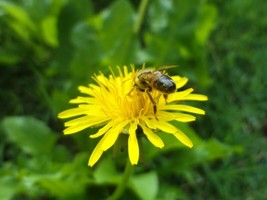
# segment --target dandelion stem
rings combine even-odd
[[[149,0],[142,0],[138,9],[138,12],[136,21],[134,25],[133,30],[134,34],[138,34],[142,23],[144,18],[146,8],[148,4]]]
[[[120,183],[118,184],[116,189],[114,193],[107,199],[110,200],[115,200],[119,199],[125,190],[126,187],[129,179],[132,173],[133,169],[134,169],[132,164],[131,164],[129,160],[128,161],[124,170],[123,176]]]

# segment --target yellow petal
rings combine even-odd
[[[164,144],[160,137],[154,133],[151,129],[147,128],[145,124],[144,123],[140,123],[140,125],[142,128],[144,133],[147,137],[150,142],[155,146],[161,148],[165,147],[164,146]]]
[[[175,113],[174,116],[174,120],[182,122],[188,122],[195,121],[196,117],[193,116],[189,114],[181,113]]]
[[[172,133],[172,134],[176,132],[177,131],[176,127],[165,121],[157,121],[157,128],[167,133]]]
[[[92,135],[90,135],[90,138],[95,138],[100,136],[107,132],[110,128],[116,126],[116,124],[120,121],[118,120],[113,120],[109,122],[105,125],[105,126],[98,130],[98,132]]]
[[[188,82],[188,78],[184,77],[182,78],[180,78],[179,81],[176,82],[176,88],[178,89],[182,87]]]
[[[105,151],[109,149],[115,142],[125,126],[129,123],[129,120],[124,120],[126,121],[123,121],[119,123],[114,127],[109,130],[106,133],[103,137],[103,143],[101,147],[102,150]]]
[[[193,89],[191,88],[188,89],[180,92],[176,92],[169,95],[168,96],[167,102],[169,103],[172,102],[182,100],[192,92],[193,92]]]
[[[102,122],[103,120],[107,120],[107,118],[102,116],[100,117],[102,118],[97,117],[87,116],[83,116],[66,122],[65,123],[64,125],[67,127],[73,126],[77,126],[81,124],[88,124],[90,125],[88,126],[92,126],[89,124],[95,124],[96,122],[98,125],[99,121]]]
[[[94,116],[102,116],[106,115],[103,111],[103,105],[93,104],[95,105],[85,104],[80,104],[78,107],[83,110],[85,111],[83,112],[87,115]]]
[[[178,130],[174,133],[173,134],[177,139],[185,145],[191,148],[193,147],[193,143],[191,141],[181,130],[177,129]]]
[[[190,139],[178,129],[169,123],[167,122],[159,122],[158,124],[158,128],[163,131],[167,133],[171,133],[172,134],[181,142],[185,145],[191,148],[193,145]]]
[[[195,121],[196,118],[193,116],[189,114],[181,113],[169,112],[160,110],[157,114],[157,119],[158,117],[159,121],[170,121],[174,120],[182,122],[188,122]],[[157,127],[153,127],[154,129]]]
[[[170,77],[174,80],[175,83],[179,82],[179,81],[181,78],[181,76],[175,75]]]
[[[85,124],[83,125],[71,127],[69,127],[63,130],[63,132],[65,135],[70,134],[76,133],[89,127],[87,126],[89,125]]]
[[[169,112],[161,110],[160,109],[157,113],[157,117],[161,122],[161,120],[164,121],[170,121],[175,119],[175,117],[174,113]],[[154,129],[156,128],[155,126]]]
[[[156,129],[157,128],[155,123],[150,119],[146,116],[142,116],[141,120],[142,119],[144,121],[148,128],[149,127],[151,129]]]
[[[128,152],[130,161],[132,165],[136,165],[138,163],[139,157],[139,148],[138,141],[136,136],[137,122],[137,121],[132,122],[134,123],[130,123],[129,131],[128,146]]]
[[[200,114],[204,115],[205,113],[205,111],[201,109],[191,106],[185,105],[173,105],[167,104],[169,105],[165,105],[162,109],[161,107],[162,110],[167,110],[182,111],[189,112],[193,113]]]
[[[79,108],[71,108],[73,109],[69,109],[58,114],[58,117],[64,119],[62,118],[67,118],[77,116],[86,114],[85,113],[85,111],[83,109]]]
[[[96,147],[94,149],[89,159],[88,164],[88,165],[92,167],[99,159],[103,153],[103,150],[101,148],[103,141],[103,139],[101,139],[98,143]]]
[[[127,66],[123,66],[124,77],[125,76],[129,75],[128,74],[128,70]]]
[[[87,104],[95,103],[96,102],[95,98],[89,97],[82,97],[80,96],[76,98],[69,101],[69,103],[77,104],[82,103],[89,103]]]
[[[107,121],[107,120],[106,116],[105,118],[96,118],[94,119],[90,118],[90,120],[86,120],[80,123],[78,123],[65,129],[64,132],[64,134],[70,134],[75,133],[77,132],[85,129],[92,126],[97,125],[106,121]]]
[[[80,92],[85,94],[92,95],[92,88],[87,87],[83,86],[79,86],[78,89]]]
[[[185,95],[184,100],[190,100],[203,101],[207,101],[208,99],[209,98],[205,95],[197,94],[190,94],[186,96]]]

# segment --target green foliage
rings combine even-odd
[[[0,198],[9,199],[14,195],[18,195],[18,197],[36,198],[41,195],[42,196],[44,192],[53,196],[65,199],[67,197],[75,196],[84,193],[85,187],[90,180],[89,176],[84,176],[89,173],[86,166],[87,154],[78,154],[71,163],[68,160],[69,154],[67,148],[58,144],[55,147],[56,140],[56,136],[54,132],[41,121],[38,120],[31,117],[8,117],[3,120],[2,127],[7,136],[7,142],[14,145],[18,148],[16,155],[9,155],[8,160],[2,164],[0,182],[1,188],[5,188],[5,195]],[[77,182],[78,179],[79,184],[73,184],[73,182]]]
[[[112,152],[107,152],[96,167],[90,169],[87,165],[88,158],[97,141],[85,137],[92,133],[96,133],[96,129],[89,129],[80,134],[64,137],[62,133],[63,125],[57,118],[57,113],[68,108],[67,101],[77,95],[77,86],[90,83],[92,74],[100,72],[109,73],[108,66],[112,67],[133,64],[139,67],[144,63],[148,66],[179,65],[179,68],[171,69],[170,73],[189,76],[191,86],[201,93],[206,93],[210,99],[205,105],[206,115],[193,124],[194,129],[187,124],[174,123],[192,139],[195,146],[191,149],[186,148],[171,135],[158,132],[166,146],[162,149],[155,148],[142,137],[142,156],[127,184],[121,199],[163,200],[186,199],[266,199],[267,168],[266,129],[266,91],[266,37],[267,17],[263,0],[249,1],[235,0],[230,2],[193,0],[186,1],[160,0],[148,1],[144,16],[140,15],[139,2],[127,0],[101,1],[75,0],[55,0],[39,1],[17,0],[1,0],[0,5],[0,42],[1,90],[0,167],[0,198],[4,200],[17,199],[107,199],[123,178],[123,170],[127,156],[127,151],[114,150],[116,157],[112,157]]]
[[[176,63],[179,59],[179,65],[183,66],[180,70],[186,69],[192,79],[198,81],[198,83],[204,86],[210,83],[210,79],[208,73],[208,66],[206,62],[206,57],[205,50],[203,47],[215,25],[216,19],[216,9],[213,5],[199,1],[190,0],[186,3],[179,1],[162,1],[158,0],[152,4],[148,11],[148,16],[151,21],[149,25],[150,26],[145,35],[147,47],[147,53],[150,58],[150,62],[153,62],[157,66],[163,63],[171,64]],[[188,69],[190,61],[195,67],[195,69]],[[192,6],[193,3],[196,6]]]
[[[39,121],[34,118],[30,117],[6,117],[3,121],[3,127],[10,140],[13,142],[26,153],[33,155],[38,155],[47,154],[51,151],[53,146],[54,146],[56,137],[52,132],[43,122]],[[28,136],[30,135],[31,137]]]

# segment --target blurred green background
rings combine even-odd
[[[144,155],[130,180],[122,199],[160,200],[223,199],[238,199],[260,200],[267,199],[267,118],[267,77],[267,2],[263,0],[234,0],[230,1],[214,0],[163,0],[114,0],[110,1],[76,0],[0,0],[0,76],[1,102],[0,151],[0,200],[43,199],[105,199],[111,195],[120,180],[126,157],[124,153],[113,160],[111,150],[105,154],[94,168],[87,167],[88,158],[97,141],[88,138],[88,134],[95,133],[96,129],[88,129],[79,134],[63,136],[63,122],[57,119],[57,114],[70,107],[68,100],[78,95],[77,86],[92,82],[91,76],[99,71],[108,74],[110,67],[135,64],[138,69],[144,63],[148,66],[179,65],[179,68],[169,70],[171,74],[178,74],[191,78],[188,87],[193,87],[197,93],[209,95],[209,101],[194,104],[206,110],[206,116],[197,117],[197,121],[189,125],[177,124],[193,141],[195,145],[192,151],[165,134],[159,133],[164,139],[166,146],[162,151],[145,143]]]

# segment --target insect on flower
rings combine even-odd
[[[155,131],[159,130],[165,133],[171,134],[182,143],[186,146],[192,148],[194,143],[177,127],[171,123],[176,121],[185,123],[197,120],[191,113],[204,115],[205,111],[199,108],[183,104],[182,102],[191,100],[198,101],[204,101],[209,100],[207,96],[193,93],[193,88],[189,88],[185,90],[177,91],[187,83],[188,78],[177,76],[169,76],[163,71],[173,66],[168,66],[162,67],[156,70],[144,69],[136,71],[133,64],[129,72],[126,65],[122,68],[118,67],[118,76],[111,69],[111,74],[107,77],[101,72],[93,77],[96,83],[91,83],[86,86],[79,86],[78,89],[83,95],[71,100],[70,104],[76,104],[76,107],[68,109],[58,114],[58,117],[62,119],[69,118],[74,118],[65,122],[64,134],[73,134],[91,127],[100,126],[99,130],[95,133],[91,134],[89,138],[100,138],[100,139],[93,151],[88,162],[89,167],[95,165],[105,151],[111,148],[119,138],[119,136],[124,135],[128,136],[128,141],[124,143],[128,146],[129,159],[132,165],[138,164],[140,151],[139,150],[139,135],[143,133],[151,144],[161,149],[165,145],[163,141]]]
[[[168,94],[174,93],[176,90],[176,85],[173,79],[166,74],[165,71],[167,69],[177,67],[175,66],[162,66],[155,70],[150,69],[146,69],[140,70],[138,74],[136,76],[134,82],[134,88],[135,88],[142,92],[146,92],[149,98],[153,105],[153,108],[154,114],[156,118],[157,108],[156,103],[151,94],[152,90],[157,90],[163,94],[165,100],[167,100]],[[129,92],[131,93],[133,89]]]

